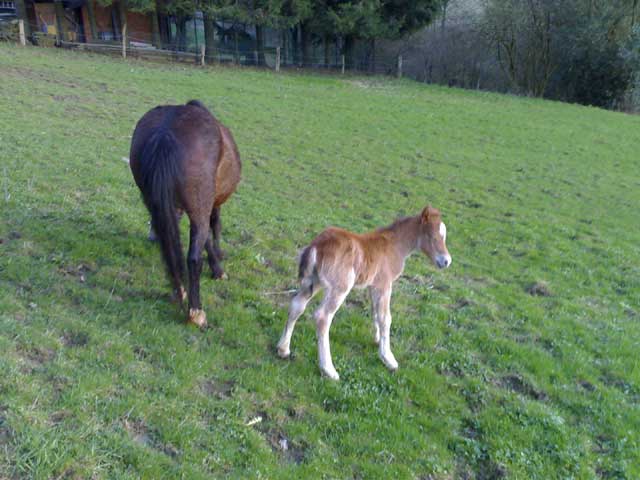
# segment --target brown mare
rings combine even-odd
[[[286,359],[290,354],[290,341],[296,323],[311,299],[321,288],[325,288],[325,296],[315,314],[320,370],[331,379],[338,380],[339,376],[332,362],[329,343],[329,331],[333,317],[353,287],[369,289],[376,342],[379,346],[379,355],[385,365],[391,370],[397,370],[398,364],[390,348],[390,327],[391,323],[390,302],[393,282],[402,274],[406,258],[415,250],[420,250],[429,257],[438,268],[447,268],[452,261],[446,246],[446,228],[437,209],[428,206],[418,215],[401,219],[387,227],[361,235],[337,228],[328,228],[317,237],[303,250],[299,265],[299,276],[301,287],[292,300],[286,325],[277,347],[279,356]]]
[[[159,241],[163,258],[173,285],[175,297],[181,303],[187,296],[182,285],[184,276],[184,257],[180,239],[179,219],[184,210],[190,221],[190,242],[187,260],[189,281],[188,295],[189,309],[188,320],[201,327],[207,326],[206,317],[200,302],[199,283],[202,267],[202,250],[206,248],[209,264],[215,279],[224,275],[221,265],[222,255],[220,248],[220,207],[234,192],[240,180],[241,164],[237,148],[230,131],[225,127],[199,101],[193,100],[184,105],[170,106],[159,106],[149,111],[139,120],[133,135],[130,153],[130,168],[151,216],[151,225]]]

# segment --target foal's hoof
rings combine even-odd
[[[189,316],[188,323],[192,323],[200,328],[206,328],[207,324],[206,315],[204,311],[200,309],[189,309]]]
[[[334,369],[321,368],[321,371],[323,375],[332,380],[337,381],[340,379],[339,375],[335,369],[333,368]]]
[[[277,353],[279,357],[283,359],[287,359],[290,357],[291,353],[289,349],[288,348],[284,349],[286,348],[279,346],[277,348]]]
[[[174,293],[171,298],[172,303],[181,303],[186,300],[187,296],[187,294],[184,288],[180,287],[179,291],[174,291]]]
[[[381,355],[380,357],[383,362],[387,368],[391,371],[395,371],[397,370],[399,366],[397,361],[394,356],[391,354],[386,357],[385,357]]]

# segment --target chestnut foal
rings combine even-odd
[[[368,288],[372,303],[372,315],[374,323],[375,341],[379,346],[379,355],[385,365],[391,370],[397,370],[398,364],[390,348],[390,327],[391,323],[390,302],[393,283],[403,272],[405,260],[413,251],[418,249],[428,256],[439,269],[447,268],[452,260],[446,246],[446,228],[437,209],[427,206],[419,215],[399,219],[391,225],[366,234],[355,234],[339,228],[329,228],[316,237],[302,252],[299,265],[299,276],[301,287],[292,300],[286,325],[277,347],[279,357],[289,358],[291,337],[296,323],[311,299],[321,288],[325,287],[325,296],[314,315],[316,323],[320,371],[331,379],[338,380],[339,376],[332,362],[329,341],[329,330],[334,316],[353,287]]]

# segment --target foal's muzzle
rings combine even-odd
[[[435,262],[437,267],[440,269],[448,268],[451,264],[452,260],[450,255],[438,255]]]

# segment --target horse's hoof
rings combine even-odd
[[[200,309],[189,309],[189,316],[188,323],[191,323],[203,329],[207,327],[206,315],[204,311]]]
[[[228,279],[228,275],[222,270],[218,270],[220,271],[213,271],[212,273],[212,277],[217,280],[226,280]]]
[[[172,303],[181,303],[185,301],[187,297],[187,294],[184,288],[181,286],[179,290],[174,292],[174,293],[171,298]]]

